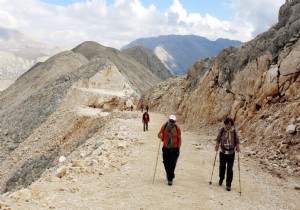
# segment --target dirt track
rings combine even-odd
[[[161,149],[159,151],[157,170],[154,184],[152,183],[159,142],[157,134],[162,124],[168,119],[164,116],[150,112],[149,132],[142,132],[142,126],[141,117],[132,117],[124,119],[118,119],[117,125],[118,129],[130,130],[135,136],[139,136],[139,140],[133,145],[130,151],[120,158],[126,163],[119,167],[113,167],[106,173],[79,173],[70,178],[64,177],[60,179],[51,174],[52,178],[42,178],[29,188],[30,192],[28,196],[21,192],[3,196],[0,206],[8,206],[15,210],[20,209],[66,209],[70,210],[81,209],[131,209],[167,209],[179,210],[186,209],[293,209],[300,209],[300,191],[293,188],[300,180],[285,180],[274,177],[264,172],[248,157],[243,156],[243,147],[240,155],[241,171],[241,196],[240,194],[237,161],[234,166],[234,178],[231,192],[227,192],[224,186],[218,186],[218,160],[216,164],[211,185],[209,184],[214,158],[213,142],[216,136],[208,136],[204,133],[198,134],[189,132],[183,129],[183,141],[180,155],[175,173],[176,175],[172,186],[168,186],[162,164]],[[141,115],[137,111],[136,116]]]

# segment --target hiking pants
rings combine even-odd
[[[146,122],[142,123],[144,124],[144,131],[147,130],[148,132],[148,122]]]
[[[219,153],[220,161],[219,174],[220,180],[224,180],[226,168],[227,166],[226,181],[226,186],[231,186],[231,183],[233,179],[233,164],[234,166],[235,153],[231,154],[225,154],[221,152]]]
[[[175,148],[169,149],[165,147],[163,147],[162,150],[163,161],[168,180],[171,181],[175,178],[175,174],[174,173],[177,161],[178,158],[180,153],[179,148]]]

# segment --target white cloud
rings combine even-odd
[[[239,24],[242,22],[246,22],[251,25],[252,25],[253,29],[252,36],[256,36],[257,34],[262,32],[268,29],[274,24],[278,22],[278,19],[277,19],[279,11],[280,6],[285,3],[285,0],[266,0],[262,1],[256,0],[257,1],[251,0],[233,0],[234,7],[235,7],[237,11],[236,15],[236,19],[235,21]]]
[[[85,41],[90,40],[96,41],[100,44],[112,47],[119,48],[138,38],[172,34],[193,34],[207,37],[212,40],[219,38],[226,38],[244,41],[247,41],[259,33],[267,29],[273,24],[277,22],[278,9],[284,0],[232,0],[232,4],[235,8],[237,12],[235,17],[230,21],[226,21],[220,20],[208,14],[190,13],[183,7],[179,0],[174,0],[172,5],[165,11],[161,13],[153,4],[148,7],[144,7],[139,0],[118,0],[112,5],[108,5],[106,0],[91,0],[64,7],[51,5],[42,3],[38,0],[27,0],[25,1],[13,0],[8,1],[0,0],[0,27],[5,27],[19,30],[38,40],[50,43],[66,45],[73,47]]]

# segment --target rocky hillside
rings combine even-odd
[[[111,48],[104,47],[94,42],[85,42],[70,51],[65,51],[58,54],[45,61],[34,66],[24,74],[11,86],[0,94],[0,192],[10,191],[29,184],[40,176],[45,169],[53,165],[53,161],[63,154],[68,154],[99,130],[109,117],[114,115],[113,110],[126,110],[132,105],[134,106],[141,93],[162,81],[142,65],[125,53]],[[92,116],[83,115],[86,111],[93,112]],[[31,145],[30,147],[21,145]]]
[[[78,46],[72,50],[76,53],[79,53],[85,56],[90,61],[98,57],[105,58],[111,60],[118,69],[126,75],[132,84],[132,88],[136,88],[137,93],[140,94],[159,82],[162,81],[157,76],[150,71],[147,67],[143,65],[135,59],[130,56],[129,54],[121,52],[118,50],[113,48],[101,46],[101,45],[95,42],[88,41]]]
[[[167,35],[163,36],[146,38],[141,38],[136,40],[121,48],[123,50],[134,47],[139,46],[143,46],[153,51],[158,58],[169,68],[174,75],[184,75],[187,73],[187,69],[198,59],[203,59],[209,57],[215,56],[223,49],[230,46],[238,46],[242,44],[242,42],[233,40],[225,39],[218,39],[214,41],[209,40],[204,37],[193,35]]]
[[[169,79],[169,78],[173,77],[173,74],[171,72],[161,61],[152,51],[142,46],[137,46],[122,51],[128,54],[135,59],[144,66],[145,66],[153,73],[163,80]]]
[[[197,61],[188,71],[185,78],[174,78],[148,91],[142,98],[143,103],[148,103],[152,109],[168,114],[175,113],[178,117],[180,123],[184,123],[190,129],[198,130],[208,125],[218,127],[222,126],[222,120],[228,115],[235,119],[238,131],[242,137],[242,146],[247,153],[261,163],[262,167],[280,177],[289,175],[300,176],[300,170],[300,38],[300,0],[289,0],[279,9],[279,22],[267,31],[241,46],[226,48],[214,58]]]

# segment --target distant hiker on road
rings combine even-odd
[[[148,123],[150,122],[150,118],[148,113],[146,112],[148,111],[145,111],[142,118],[143,126],[144,131],[147,130],[148,132]]]
[[[175,175],[174,173],[178,157],[179,157],[181,144],[181,131],[180,127],[176,124],[176,116],[174,115],[170,115],[169,120],[169,121],[162,126],[158,134],[158,138],[163,142],[162,154],[163,158],[163,162],[168,182],[168,185],[172,185]]]
[[[150,106],[146,105],[146,111],[149,112],[149,107]]]
[[[144,104],[141,104],[140,109],[141,107],[141,112],[143,112],[144,108]]]
[[[234,122],[232,118],[228,117],[224,120],[224,127],[220,130],[218,135],[216,141],[215,151],[218,152],[220,146],[219,160],[220,158],[219,175],[219,185],[221,186],[225,177],[226,166],[227,166],[226,181],[226,190],[229,191],[231,190],[231,185],[233,178],[233,170],[232,170],[234,162],[235,156],[235,150],[240,153],[240,144],[238,136],[236,131],[233,126],[234,126]]]

